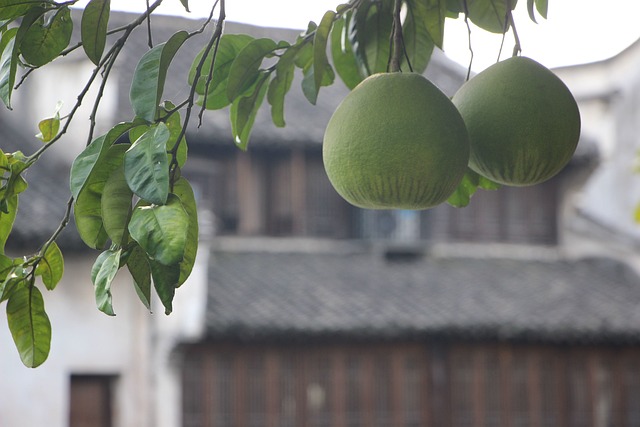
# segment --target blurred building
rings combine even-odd
[[[444,206],[426,211],[369,211],[351,207],[334,192],[323,172],[321,144],[325,123],[347,91],[340,82],[322,90],[315,108],[304,99],[297,79],[286,101],[286,128],[274,127],[266,107],[258,114],[248,152],[235,149],[226,112],[208,112],[203,127],[189,133],[189,163],[184,173],[193,183],[199,200],[202,234],[198,258],[191,279],[177,291],[173,314],[167,317],[156,301],[152,315],[139,303],[125,271],[113,285],[115,318],[109,318],[95,309],[89,270],[98,253],[81,248],[72,226],[63,236],[67,268],[63,283],[44,297],[54,330],[50,359],[34,371],[22,367],[6,327],[0,329],[0,396],[0,426],[102,427],[301,426],[351,427],[502,426],[640,426],[640,290],[637,228],[632,215],[640,194],[633,168],[636,153],[640,44],[635,46],[605,62],[556,70],[577,96],[583,116],[583,136],[574,159],[560,175],[538,186],[477,193],[465,210]],[[31,249],[54,231],[68,197],[68,165],[86,143],[82,124],[27,176],[30,194],[24,196],[11,247],[17,254]],[[16,93],[15,112],[0,111],[0,149],[33,152],[36,131],[24,127],[47,115],[59,96],[75,94],[90,65],[80,61],[53,63],[48,75],[34,76]],[[141,29],[108,84],[99,124],[129,119],[128,86],[135,62],[148,43]],[[436,51],[426,75],[450,96],[464,80],[466,70]],[[293,41],[298,32],[228,23],[227,31]],[[158,17],[155,24],[159,41],[186,25],[197,28],[198,22]],[[171,100],[185,97],[189,88],[183,78],[175,78],[164,92]],[[171,70],[183,77],[192,60],[185,56]],[[112,17],[126,23],[126,14]]]

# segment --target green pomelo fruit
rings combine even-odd
[[[526,57],[513,57],[489,67],[464,84],[454,96],[453,101],[463,117],[469,133],[471,152],[469,165],[472,170],[498,183],[514,186],[524,186],[537,184],[551,178],[566,166],[575,151],[580,135],[580,114],[576,101],[567,87],[556,75],[540,64]]]
[[[371,209],[426,209],[442,203],[451,195],[464,175],[468,163],[469,151],[468,135],[463,120],[453,104],[442,92],[422,75],[413,73],[383,73],[368,77],[349,93],[336,109],[326,128],[323,144],[323,160],[328,177],[337,192],[346,200],[355,206]]]

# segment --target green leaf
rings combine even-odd
[[[508,4],[510,4],[512,11],[515,7],[518,0],[467,0],[469,19],[477,26],[487,31],[495,33],[503,33],[508,27],[505,25],[507,21],[507,16]]]
[[[185,9],[186,12],[190,12],[188,4],[188,0],[180,0],[181,3]]]
[[[268,86],[266,82],[268,79],[268,73],[261,73],[248,95],[236,99],[232,104],[230,110],[230,117],[232,128],[232,135],[235,143],[241,150],[246,150],[249,140],[251,131],[258,111],[264,99]]]
[[[52,0],[2,0],[0,3],[0,20],[12,20],[28,13],[33,8],[48,4],[52,4]]]
[[[327,57],[327,46],[328,40],[335,18],[335,12],[331,11],[327,11],[324,15],[315,33],[313,45],[313,60],[314,76],[315,90],[318,92],[323,81],[324,72],[330,64]]]
[[[535,0],[536,8],[538,12],[543,18],[547,19],[548,9],[548,0]]]
[[[180,275],[176,288],[184,283],[191,273],[194,266],[198,248],[199,229],[196,200],[191,186],[186,179],[181,178],[174,184],[174,193],[180,200],[188,216],[188,227],[183,260],[179,263],[180,269]]]
[[[14,222],[17,214],[18,206],[18,195],[14,195],[4,200],[7,202],[3,205],[6,209],[6,212],[0,211],[0,254],[5,254],[5,246],[9,236],[13,228]]]
[[[94,287],[95,297],[97,308],[104,313],[110,316],[115,316],[112,304],[112,300],[111,285],[116,275],[119,267],[122,249],[116,250],[108,250],[100,254],[92,267],[91,276]]]
[[[537,23],[535,14],[534,7],[543,18],[547,19],[548,4],[548,0],[528,0],[527,3],[528,11],[530,19],[534,22]]]
[[[105,183],[101,199],[101,214],[105,231],[113,243],[120,245],[125,245],[128,236],[127,231],[127,225],[131,214],[133,193],[130,189],[127,183],[124,172],[124,166],[122,165],[111,173]]]
[[[276,42],[267,38],[251,40],[240,52],[232,64],[229,70],[227,90],[227,97],[232,103],[238,98],[246,93],[253,85],[261,74],[259,70],[263,59],[277,48]]]
[[[16,259],[12,261],[12,265],[7,272],[4,281],[0,285],[0,302],[8,300],[14,291],[20,287],[25,285],[26,276],[28,271],[23,265],[21,259]],[[3,276],[6,270],[6,261],[3,261]]]
[[[35,136],[45,143],[49,142],[55,138],[60,128],[60,117],[59,112],[62,106],[62,103],[58,103],[55,113],[53,117],[42,120],[38,125],[40,133]]]
[[[495,183],[471,170],[468,167],[463,178],[454,192],[447,201],[447,203],[454,207],[459,208],[464,207],[468,205],[473,194],[480,188],[487,190],[495,190],[501,187],[499,184]]]
[[[11,273],[14,268],[14,261],[6,255],[0,254],[0,282],[3,282],[5,282]],[[3,293],[4,288],[1,283],[0,284],[0,297],[1,297]],[[0,302],[2,299],[0,298]]]
[[[96,65],[98,65],[103,54],[106,42],[108,23],[110,15],[110,0],[91,0],[86,6],[82,15],[81,24],[81,37],[83,48],[88,58]]]
[[[71,17],[71,13],[69,7],[62,7],[50,18],[46,15],[41,16],[40,19],[30,26],[20,44],[20,51],[25,61],[31,65],[37,67],[47,64],[53,60],[69,45],[73,29],[73,23]]]
[[[442,31],[444,30],[445,11],[441,9],[430,9],[421,2],[413,2],[416,4],[409,7],[407,13],[403,27],[403,37],[406,55],[403,59],[401,68],[409,70],[406,57],[410,58],[411,71],[422,74],[426,69],[432,54],[434,46],[434,39],[431,32]],[[435,34],[440,38],[438,42],[441,48],[443,34]],[[430,25],[436,28],[429,32],[428,26]]]
[[[267,99],[272,108],[271,109],[272,122],[279,127],[284,127],[286,123],[284,119],[284,105],[285,97],[292,85],[294,74],[294,64],[292,60],[284,60],[284,63],[282,57],[276,67],[276,75],[270,82],[267,93]]]
[[[13,291],[6,306],[8,324],[15,344],[24,365],[31,368],[41,365],[47,358],[50,350],[51,336],[51,325],[45,310],[43,297],[39,290],[32,284],[28,286],[21,286]]]
[[[365,2],[358,8],[354,10],[350,24],[349,37],[353,47],[356,59],[363,75],[367,76],[377,73],[386,71],[390,53],[390,38],[393,22],[393,2]]]
[[[130,99],[135,115],[149,122],[153,122],[155,120],[158,107],[160,103],[169,66],[175,55],[184,42],[188,37],[187,31],[179,31],[172,36],[167,42],[159,44],[144,54],[137,64],[132,81],[130,92]]]
[[[172,152],[178,143],[178,139],[182,133],[183,127],[181,117],[179,111],[175,111],[168,117],[166,117],[166,113],[170,110],[174,110],[176,106],[166,101],[161,108],[161,113],[160,115],[169,130],[170,136],[166,145],[167,152]],[[187,159],[188,149],[185,135],[183,134],[176,152],[176,160],[177,164],[181,169],[185,164]]]
[[[48,290],[53,290],[63,277],[64,271],[64,261],[62,253],[57,244],[53,241],[49,246],[38,264],[35,271],[35,276],[41,276],[43,283]]]
[[[216,90],[224,82],[224,96],[227,101],[225,105],[230,103],[226,95],[227,80],[231,66],[241,50],[250,42],[255,38],[244,34],[225,34],[220,39],[217,50],[213,49],[209,52],[203,64],[196,88],[196,92],[200,95],[210,94]],[[189,85],[193,85],[196,79],[197,69],[200,62],[204,54],[206,48],[202,49],[192,63],[189,75]],[[215,58],[214,71],[211,80],[207,88],[207,80],[210,73],[212,63],[214,59],[215,52]]]
[[[102,157],[105,156],[111,146],[125,133],[131,129],[141,124],[141,121],[135,121],[121,123],[115,126],[105,134],[94,139],[74,161],[71,168],[70,177],[70,188],[72,196],[77,199],[79,193],[83,189],[93,170],[96,165],[101,162]]]
[[[341,79],[349,89],[353,89],[362,81],[362,77],[359,71],[358,65],[355,58],[351,44],[347,35],[348,21],[348,17],[345,17],[335,22],[331,34],[331,53],[335,70]]]
[[[155,290],[165,308],[165,314],[169,315],[172,311],[172,302],[175,294],[175,290],[180,276],[180,268],[178,264],[168,265],[164,265],[151,259],[149,262]]]
[[[11,28],[2,34],[0,41],[0,97],[7,108],[11,109],[11,98],[15,83],[18,59],[15,47],[15,41],[18,30],[17,28]]]
[[[165,265],[176,264],[183,261],[189,226],[189,217],[179,198],[171,193],[165,205],[153,205],[149,206],[140,204],[134,208],[128,229],[131,236],[145,251],[151,259]]]
[[[134,288],[139,298],[148,310],[151,308],[151,272],[147,256],[140,246],[135,245],[128,257],[127,262],[127,267],[134,281]]]
[[[168,127],[164,123],[160,123],[152,127],[136,140],[124,156],[124,173],[128,184],[131,190],[142,199],[155,204],[164,204],[167,200],[169,189],[169,162],[166,149],[170,134]]]
[[[113,172],[121,166],[124,156],[129,144],[117,144],[108,148],[107,152],[102,156],[92,169],[90,174],[81,190],[76,198],[74,206],[74,215],[77,231],[84,242],[90,247],[96,249],[100,249],[104,248],[109,237],[105,229],[102,217],[102,195],[107,180]]]
[[[305,69],[302,83],[302,87],[303,93],[309,102],[314,105],[316,104],[318,95],[318,91],[315,85],[314,67],[309,67]],[[324,73],[322,85],[320,86],[327,86],[332,84],[335,78],[334,71],[329,64]]]

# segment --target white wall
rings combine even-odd
[[[118,374],[115,390],[115,427],[152,427],[180,425],[180,366],[172,362],[171,355],[177,343],[187,340],[197,340],[202,332],[206,290],[206,269],[208,261],[208,248],[203,243],[192,276],[176,293],[173,313],[166,317],[159,301],[154,302],[153,314],[149,313],[136,296],[126,269],[119,272],[112,287],[115,317],[108,317],[96,309],[89,273],[96,254],[93,250],[87,257],[66,256],[66,267],[64,279],[53,292],[43,290],[46,309],[51,321],[53,330],[51,350],[48,360],[38,368],[30,369],[22,365],[7,326],[5,306],[0,309],[0,394],[0,427],[68,427],[69,385],[70,374]]]

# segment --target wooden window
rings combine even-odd
[[[537,244],[554,244],[557,240],[557,179],[529,187],[503,187],[496,191],[478,190],[467,207],[459,209],[445,204],[423,213],[422,220],[428,227],[423,227],[423,237],[432,237],[437,240],[448,241],[499,242]]]
[[[397,346],[362,346],[310,348],[299,346],[276,347],[262,346],[237,346],[201,347],[188,353],[184,367],[183,384],[183,424],[187,427],[221,427],[225,426],[246,427],[421,427],[426,425],[427,412],[424,403],[427,397],[427,354],[425,349],[416,345]],[[215,399],[209,398],[206,390],[210,386],[216,395]]]
[[[70,386],[69,427],[112,427],[113,423],[112,416],[112,400],[113,384],[115,377],[108,375],[72,375],[70,379]]]

